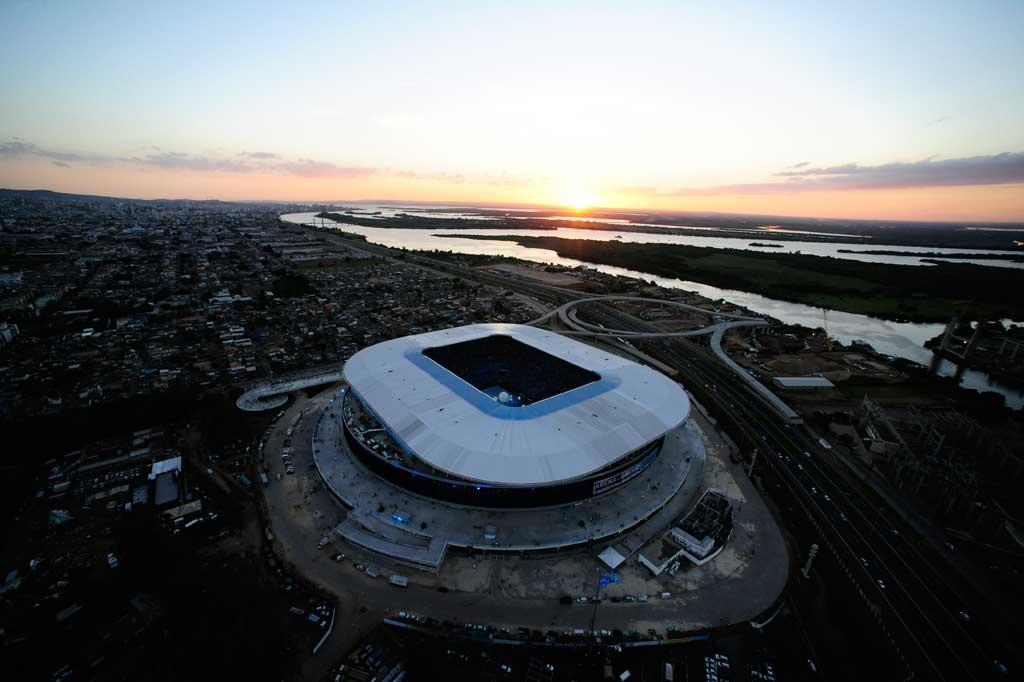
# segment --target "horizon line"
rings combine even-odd
[[[413,204],[497,210],[498,208],[559,210],[568,214],[577,213],[580,218],[593,217],[591,213],[610,212],[639,215],[694,216],[711,216],[828,222],[865,223],[887,222],[894,224],[915,225],[993,225],[1018,227],[1024,232],[1024,220],[997,221],[989,220],[915,220],[884,218],[842,218],[807,215],[787,215],[752,213],[737,213],[725,211],[691,211],[678,209],[660,210],[605,206],[595,206],[580,210],[558,204],[500,202],[476,202],[465,200],[448,201],[376,198],[350,199],[308,199],[298,200],[276,199],[222,199],[215,197],[200,198],[192,197],[139,197],[75,193],[43,188],[0,187],[0,192],[48,193],[70,197],[88,198],[92,197],[116,200],[152,202],[164,201],[169,202],[217,202],[231,204],[342,204],[346,203],[365,204]]]

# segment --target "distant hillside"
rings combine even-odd
[[[99,202],[125,201],[128,199],[93,195],[84,195],[64,193],[41,189],[33,190],[5,189],[0,187],[0,199],[22,198],[27,199],[76,202],[82,201]]]
[[[88,202],[97,203],[120,202],[132,202],[162,204],[179,203],[203,204],[210,205],[235,203],[240,204],[245,204],[253,202],[226,202],[215,199],[198,200],[192,199],[154,199],[150,200],[121,197],[114,197],[95,195],[88,195],[65,193],[42,189],[32,190],[8,189],[0,188],[0,200],[20,198],[31,200],[38,200],[62,202]]]

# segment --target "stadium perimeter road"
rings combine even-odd
[[[354,551],[331,534],[331,529],[344,518],[345,511],[325,489],[312,465],[311,439],[318,412],[325,407],[335,392],[332,388],[310,400],[300,395],[276,423],[263,451],[271,482],[264,492],[269,522],[277,555],[308,580],[337,597],[339,608],[336,629],[320,654],[327,658],[344,651],[381,618],[406,609],[442,620],[545,629],[600,628],[643,631],[650,627],[663,631],[670,626],[685,629],[696,629],[742,622],[767,609],[786,585],[788,562],[781,535],[759,495],[740,471],[732,471],[745,500],[742,513],[758,515],[778,537],[758,553],[758,569],[742,577],[732,576],[677,598],[639,603],[602,603],[598,608],[560,605],[556,598],[532,599],[506,597],[494,591],[440,593],[434,585],[441,584],[435,576],[420,576],[410,569],[397,569],[415,580],[406,590],[392,586],[385,581],[391,571],[382,568],[382,577],[373,580],[353,567],[353,560],[380,566],[386,563],[369,555]],[[735,469],[715,431],[695,409],[694,414],[720,466]],[[294,414],[306,411],[291,437],[296,474],[287,476],[280,456],[287,428]],[[592,572],[594,584],[603,569],[590,554],[576,554],[560,559],[578,561],[581,570]],[[339,551],[349,556],[341,563],[334,562],[331,557]],[[321,537],[332,538],[325,550],[316,548]]]

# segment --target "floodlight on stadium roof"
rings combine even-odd
[[[651,369],[611,353],[546,330],[512,324],[478,324],[398,338],[363,349],[350,358],[343,371],[353,393],[407,452],[440,471],[471,481],[503,486],[540,486],[569,482],[600,470],[680,426],[689,415],[689,398],[677,383]]]

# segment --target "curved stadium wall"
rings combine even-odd
[[[612,464],[586,476],[568,481],[536,486],[503,486],[478,482],[439,473],[430,473],[409,468],[394,460],[385,458],[365,445],[350,429],[347,420],[343,420],[345,437],[352,453],[371,471],[398,486],[418,495],[459,505],[492,508],[530,508],[563,505],[609,492],[623,485],[640,474],[655,461],[664,442],[663,436],[625,455]],[[358,400],[363,409],[371,411],[355,394],[354,390],[347,390],[343,400]],[[414,458],[414,453],[405,453]]]

